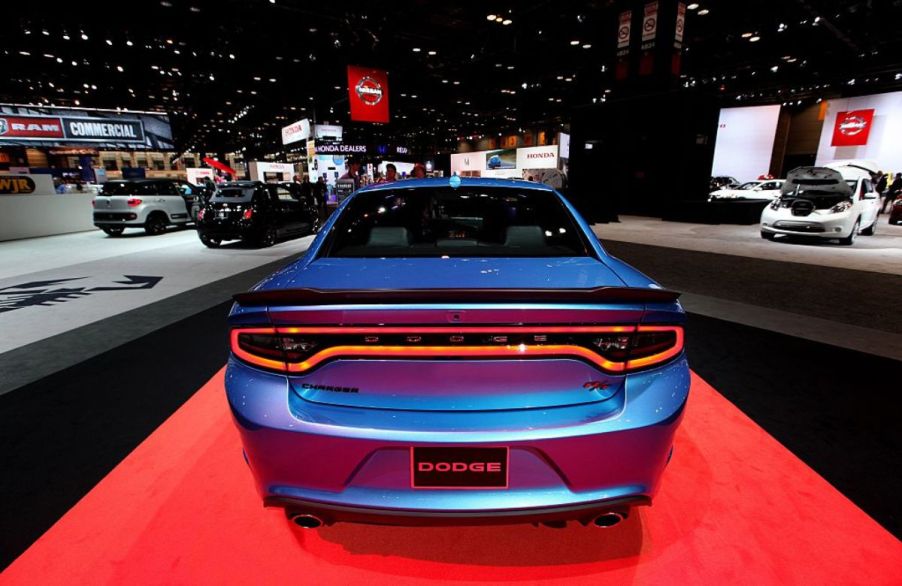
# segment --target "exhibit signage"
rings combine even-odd
[[[0,194],[30,194],[34,192],[36,187],[34,182],[30,177],[24,176],[0,176]]]
[[[685,18],[686,6],[683,2],[678,3],[675,30],[675,48],[681,48],[684,36]]]
[[[619,23],[617,35],[617,48],[626,50],[617,54],[620,55],[628,53],[628,48],[630,43],[631,29],[632,11],[628,10],[620,13],[619,18]]]
[[[303,119],[282,128],[282,143],[285,145],[308,139],[310,136],[310,124],[308,119]]]
[[[656,1],[645,3],[641,39],[643,43],[646,43],[654,40],[656,36],[658,15],[658,2]]]
[[[318,124],[314,126],[314,139],[324,139],[341,140],[343,135],[343,127],[339,125],[334,125]]]
[[[349,65],[347,69],[348,86],[351,120],[355,121],[385,123],[389,123],[389,104],[387,71]]]
[[[101,110],[72,110],[60,108],[45,108],[29,106],[5,105],[0,107],[0,144],[18,144],[23,146],[48,147],[66,146],[91,143],[98,148],[115,148],[126,146],[142,148],[173,149],[171,129],[167,115],[160,113],[123,113]]]
[[[557,168],[558,164],[558,145],[543,146],[517,149],[516,156],[516,169],[544,169]]]
[[[831,146],[862,146],[867,144],[873,120],[875,109],[863,109],[861,110],[839,112],[837,115],[832,136]]]
[[[348,154],[359,153],[363,154],[367,152],[367,146],[363,144],[316,144],[315,147],[317,153],[322,154]]]

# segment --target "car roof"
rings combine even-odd
[[[524,180],[517,180],[474,177],[458,177],[460,181],[459,187],[484,187],[529,189],[545,191],[554,191],[551,187],[543,184]],[[393,189],[404,189],[449,186],[452,178],[458,176],[416,179],[408,179],[385,183],[373,184],[361,188],[359,192],[379,191]]]

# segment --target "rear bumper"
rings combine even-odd
[[[255,239],[261,236],[262,230],[255,227],[240,227],[232,225],[198,224],[198,234],[213,238],[224,240],[242,240]]]
[[[385,509],[352,507],[280,497],[269,497],[263,500],[266,507],[279,507],[291,512],[308,514],[318,517],[326,525],[341,522],[361,523],[379,525],[416,526],[441,526],[496,525],[520,523],[536,523],[556,521],[578,521],[586,525],[600,515],[614,511],[620,512],[635,506],[646,506],[651,504],[651,500],[643,496],[593,502],[577,505],[524,509],[437,512],[420,510]]]
[[[311,512],[327,520],[369,522],[387,524],[467,524],[591,518],[618,507],[651,502],[672,450],[674,435],[682,417],[689,389],[689,370],[682,358],[659,368],[629,375],[625,387],[611,398],[591,403],[553,408],[462,412],[371,409],[311,403],[293,394],[285,377],[256,370],[231,358],[226,377],[227,396],[258,491],[266,504]],[[510,450],[509,486],[505,489],[411,489],[410,448],[417,446],[507,446]]]
[[[140,214],[136,212],[94,212],[93,217],[94,226],[101,227],[121,226],[126,227],[143,227],[145,223]]]

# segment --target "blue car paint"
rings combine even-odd
[[[621,503],[647,504],[656,493],[688,395],[690,381],[688,365],[682,355],[665,364],[626,375],[613,375],[572,359],[464,361],[463,371],[472,382],[473,395],[461,394],[452,361],[338,360],[302,376],[267,372],[231,357],[227,367],[226,392],[259,493],[267,503],[313,511],[332,520],[357,519],[361,511],[374,514],[379,522],[402,523],[451,515],[461,524],[502,513],[507,520],[535,520],[545,512],[573,519],[570,508],[596,513]],[[591,288],[601,286],[659,288],[650,278],[607,254],[585,221],[560,194],[556,194],[573,215],[596,258],[429,258],[407,259],[317,258],[325,238],[354,195],[342,202],[302,259],[264,279],[255,290],[298,288],[336,289],[423,288]],[[462,312],[473,323],[507,323],[519,319],[554,319],[566,323],[633,323],[682,324],[685,315],[677,302],[617,304],[526,303],[522,304],[404,304],[387,307],[375,304],[269,307],[232,307],[230,326],[377,323],[384,317],[416,320],[408,323],[443,324],[448,311]],[[409,451],[412,446],[501,445],[510,447],[510,487],[503,490],[411,489]],[[552,190],[536,183],[463,178],[460,185]],[[449,185],[447,179],[427,179],[369,186],[357,192]],[[362,387],[359,394],[347,395],[311,388],[323,383],[340,384],[347,379]],[[482,383],[480,376],[493,368],[506,375],[485,376],[508,380],[508,386]],[[585,390],[584,378],[604,381],[607,388]]]

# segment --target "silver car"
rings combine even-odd
[[[197,211],[203,200],[203,188],[181,180],[165,179],[138,179],[107,181],[93,202],[94,210],[93,215],[94,225],[101,229],[110,236],[117,236],[122,234],[125,228],[142,228],[150,235],[163,233],[170,225],[183,225],[196,221]]]

